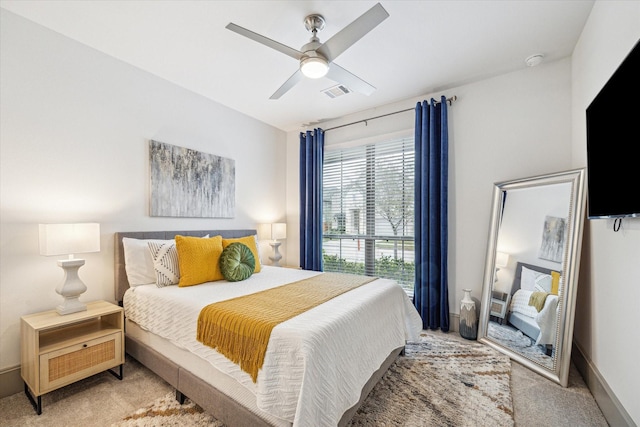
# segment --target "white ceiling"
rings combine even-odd
[[[226,25],[231,22],[296,49],[308,42],[310,35],[303,23],[304,17],[314,12],[323,15],[327,22],[325,29],[317,33],[322,43],[373,6],[375,1],[199,1],[47,0],[0,0],[1,7],[137,67],[285,131],[297,130],[302,126],[425,94],[429,94],[526,67],[524,59],[532,54],[543,53],[547,62],[571,55],[593,5],[593,0],[413,1],[381,0],[390,16],[336,59],[336,63],[376,87],[377,91],[369,96],[352,93],[332,100],[321,91],[337,84],[325,78],[317,80],[305,79],[278,100],[268,99],[297,69],[299,63],[292,58],[226,29]]]

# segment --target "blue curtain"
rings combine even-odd
[[[324,137],[324,131],[320,128],[300,134],[300,265],[303,270],[322,271],[322,196]]]
[[[414,303],[422,318],[424,329],[440,329],[445,332],[449,330],[449,315],[447,269],[448,235],[448,148],[447,102],[444,95],[438,103],[433,99],[416,104],[415,136],[415,234],[416,238],[415,245],[416,279],[414,291]]]

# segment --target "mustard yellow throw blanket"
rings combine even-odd
[[[551,294],[548,293],[539,291],[535,291],[531,294],[528,305],[535,307],[538,312],[539,312],[543,309],[547,296]]]
[[[316,276],[256,293],[208,305],[202,309],[199,315],[197,329],[197,340],[213,348],[240,366],[242,370],[250,374],[253,382],[256,382],[258,373],[263,364],[268,342],[273,328],[277,325],[335,297],[372,281],[377,278],[341,273],[323,273]]]

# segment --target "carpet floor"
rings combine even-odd
[[[462,398],[466,408],[472,408],[474,403],[500,396],[492,406],[502,413],[499,419],[506,424],[486,423],[474,414],[465,413],[464,407],[460,413],[438,416],[433,423],[427,424],[421,420],[410,420],[403,411],[388,422],[375,417],[388,410],[380,400],[388,390],[400,387],[410,398],[415,387],[413,379],[404,386],[389,379],[409,364],[421,371],[437,368],[426,366],[418,355],[425,349],[416,346],[415,351],[410,346],[405,357],[397,362],[372,392],[359,412],[352,421],[352,425],[387,426],[413,426],[514,425],[527,427],[546,426],[608,426],[584,382],[572,365],[568,388],[563,388],[511,361],[510,393],[506,393],[501,387],[492,391],[483,380],[482,370],[472,369],[471,373],[463,374],[456,365],[440,364],[439,370],[453,369],[463,390],[472,391],[468,399]],[[188,400],[180,407],[175,399],[175,390],[136,361],[128,357],[125,365],[124,378],[121,382],[108,373],[99,374],[43,396],[43,413],[38,417],[23,392],[0,399],[0,426],[45,426],[49,427],[100,426],[222,426]],[[455,400],[454,396],[465,392],[448,388],[441,390],[434,397],[418,393],[412,406],[421,407],[438,406],[438,399]],[[455,333],[444,333],[428,331],[427,335],[440,338],[444,346],[455,347],[455,341],[475,347],[481,345],[461,338]],[[442,362],[455,363],[448,359],[465,359],[462,355],[446,358],[442,352]],[[488,362],[493,358],[476,355],[480,363]],[[464,418],[476,417],[475,424],[465,424]],[[424,348],[430,343],[427,337]],[[503,355],[493,354],[499,359]],[[503,369],[496,365],[496,371]]]

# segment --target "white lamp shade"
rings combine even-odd
[[[264,224],[258,224],[257,227],[257,231],[258,239],[261,240],[269,240],[271,237],[271,224],[267,223],[262,223]]]
[[[286,223],[273,223],[271,226],[271,238],[274,240],[282,239],[286,239]]]
[[[507,253],[501,252],[497,252],[496,257],[496,266],[499,267],[505,267],[508,265],[509,259],[509,254]]]
[[[78,253],[100,252],[100,225],[97,223],[79,223],[77,224],[39,224],[40,254],[45,256],[62,255],[66,254],[71,255]]]

